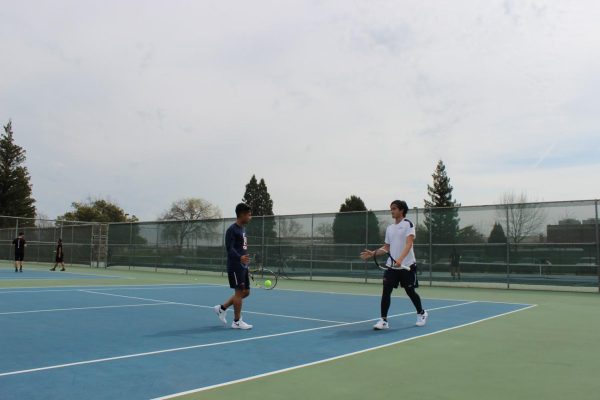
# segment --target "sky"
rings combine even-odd
[[[105,196],[145,221],[154,219],[178,198],[201,197],[222,208],[224,216],[231,216],[252,174],[266,180],[277,214],[332,212],[352,193],[362,197],[369,209],[385,209],[393,198],[406,199],[411,207],[422,206],[437,160],[445,161],[456,199],[464,205],[497,203],[506,191],[525,192],[531,200],[563,200],[600,198],[600,2],[590,1],[381,1],[377,0],[195,1],[7,1],[0,10],[0,122],[12,119],[16,142],[25,148],[38,211],[53,218],[65,212],[73,201]]]

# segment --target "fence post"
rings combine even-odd
[[[41,233],[40,228],[38,223],[36,228],[37,232],[37,237],[38,241],[37,250],[36,262],[40,263],[40,247],[42,243],[41,238]],[[34,220],[34,224],[36,224],[38,220]]]
[[[131,254],[133,246],[133,222],[130,222],[130,232],[128,248],[128,270],[131,270]]]
[[[156,255],[155,272],[157,272],[159,259],[159,226],[160,225],[156,224],[156,248],[155,246],[156,251]]]
[[[595,225],[596,247],[596,262],[598,277],[598,289],[600,293],[600,231],[599,224],[600,226],[599,219],[599,210],[598,208],[599,204],[598,200],[595,200]]]
[[[507,226],[506,233],[506,267],[507,289],[510,289],[510,237],[509,214],[509,207],[510,206],[506,205],[506,228]]]
[[[366,216],[365,221],[365,248],[366,250],[369,246],[369,235],[368,237],[369,231],[369,213],[368,209],[365,213]],[[367,263],[363,262],[364,271],[365,273],[365,278],[364,276],[365,283],[368,283],[368,270]],[[351,269],[352,267],[352,262],[351,264]]]
[[[71,229],[71,241],[70,260],[70,266],[74,265],[73,264],[74,245],[74,227],[72,224]]]
[[[309,280],[313,280],[313,269],[314,249],[314,214],[311,214],[311,239],[310,244],[311,242],[310,249],[310,263]]]
[[[221,260],[221,271],[223,277],[226,266],[225,263],[225,256],[226,252],[225,243],[226,221],[225,218],[223,218],[222,223],[222,234],[221,239],[222,243]]]
[[[432,222],[433,218],[432,213],[433,208],[429,208],[428,210],[429,214],[429,225],[428,229],[429,233],[429,272],[430,288],[432,285],[432,278],[433,258],[433,245],[432,240],[433,236],[432,227],[433,226]]]
[[[93,261],[94,241],[94,229],[95,225],[92,223],[90,226],[90,233],[91,231],[90,240],[90,247],[89,262],[90,268],[93,268]]]

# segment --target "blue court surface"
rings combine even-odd
[[[244,320],[255,325],[252,331],[241,331],[224,328],[211,308],[230,296],[230,288],[218,285],[160,285],[156,286],[115,286],[33,289],[0,289],[0,399],[140,399],[165,398],[190,391],[197,391],[279,371],[312,364],[457,328],[468,329],[468,325],[531,307],[530,305],[473,301],[423,299],[431,317],[426,327],[416,328],[414,310],[408,299],[395,297],[392,303],[391,330],[376,332],[371,329],[379,310],[379,296],[283,290],[264,291],[255,290],[245,304]]]
[[[93,279],[116,279],[121,277],[117,276],[94,274],[90,273],[81,274],[83,273],[75,273],[67,271],[62,272],[57,270],[57,271],[42,270],[35,268],[31,268],[25,267],[23,273],[18,273],[14,272],[14,267],[2,267],[0,270],[0,280],[70,280]]]

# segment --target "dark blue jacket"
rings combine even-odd
[[[248,254],[248,244],[245,229],[234,223],[227,230],[225,236],[225,245],[227,253],[227,266],[228,270],[241,268],[241,256]]]

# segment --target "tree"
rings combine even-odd
[[[315,227],[315,237],[322,239],[326,239],[328,238],[330,239],[333,235],[333,227],[332,223],[324,222],[321,223]]]
[[[251,210],[253,216],[263,217],[257,218],[247,226],[246,230],[247,234],[250,238],[262,238],[264,233],[265,238],[275,238],[277,235],[275,229],[275,220],[273,210],[273,201],[269,193],[265,180],[261,178],[260,183],[254,174],[246,186],[242,201],[250,206]]]
[[[506,192],[502,197],[501,201],[502,205],[498,207],[498,219],[508,224],[506,231],[508,237],[512,243],[519,244],[529,237],[533,236],[537,237],[546,219],[546,215],[540,204],[536,203],[528,203],[527,193],[516,194],[513,192]]]
[[[37,212],[36,211],[36,215],[35,226],[39,228],[52,228],[56,226],[56,221],[52,221],[45,213]]]
[[[252,215],[257,216],[268,216],[273,215],[273,201],[269,193],[264,179],[261,178],[260,182],[258,182],[256,176],[252,175],[250,182],[246,185],[246,189],[242,201],[251,207]]]
[[[493,226],[487,241],[491,246],[486,246],[486,250],[485,253],[493,260],[503,260],[506,256],[506,246],[500,246],[500,244],[506,244],[508,241],[501,223],[496,222]]]
[[[505,243],[507,242],[507,238],[505,234],[504,230],[501,224],[497,222],[495,223],[494,223],[493,227],[487,240],[488,243]]]
[[[136,216],[127,214],[118,204],[110,200],[104,199],[91,199],[91,198],[83,202],[73,202],[70,206],[74,209],[67,212],[61,216],[58,216],[57,219],[67,221],[78,221],[103,223],[126,222],[137,222],[138,220]]]
[[[425,214],[425,227],[432,230],[432,242],[436,244],[451,244],[455,243],[459,232],[459,225],[458,208],[460,204],[453,200],[453,188],[450,183],[450,179],[447,174],[445,165],[442,160],[439,160],[434,173],[432,174],[433,182],[433,186],[427,185],[429,200],[425,200],[425,207],[430,210]]]
[[[12,127],[12,121],[9,120],[8,124],[4,126],[4,133],[0,138],[0,215],[13,216],[28,218],[35,218],[36,213],[35,200],[32,196],[32,187],[28,170],[24,165],[26,158],[26,151],[15,143]],[[19,221],[19,225],[34,226],[34,221],[32,220]]]
[[[366,244],[367,236],[368,231],[368,243],[373,244],[381,243],[381,237],[378,218],[372,211],[368,211],[362,199],[354,195],[350,195],[341,205],[339,210],[334,219],[332,227],[334,242],[342,244]]]
[[[457,232],[456,242],[466,244],[485,243],[485,239],[484,235],[479,232],[474,226],[470,225],[463,228],[459,229],[458,234]]]
[[[279,222],[280,226],[280,231],[281,237],[288,238],[293,238],[303,236],[305,236],[301,234],[303,233],[302,226],[296,219],[291,218],[280,218]]]
[[[174,241],[180,252],[186,240],[193,236],[200,238],[206,238],[217,233],[214,224],[198,222],[200,221],[221,218],[222,214],[220,209],[204,199],[198,198],[185,198],[174,202],[169,209],[161,215],[160,220],[167,221],[177,221],[164,224],[162,235],[165,239]]]

